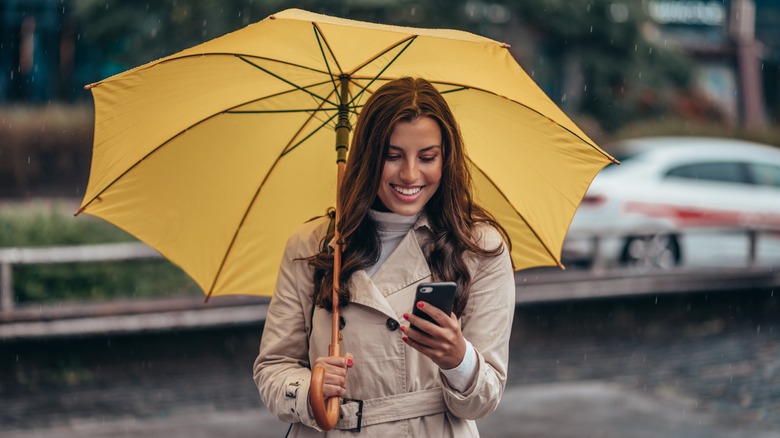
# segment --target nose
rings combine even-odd
[[[399,176],[402,182],[410,184],[416,182],[419,176],[419,170],[415,159],[411,158],[412,159],[406,159],[403,164],[399,173]]]

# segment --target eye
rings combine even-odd
[[[386,161],[396,161],[400,159],[401,159],[401,155],[399,154],[394,153],[390,153],[386,155]]]
[[[431,163],[435,161],[438,157],[438,155],[425,155],[420,157],[420,160],[425,163]]]

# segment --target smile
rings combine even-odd
[[[423,187],[419,186],[411,188],[404,188],[396,185],[390,184],[391,187],[396,191],[406,196],[412,196],[417,194],[421,191]]]

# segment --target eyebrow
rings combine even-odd
[[[433,145],[426,147],[419,150],[418,152],[427,152],[434,149],[438,148],[440,149],[443,147],[440,145]],[[395,146],[391,144],[389,147],[391,149],[395,149],[403,151],[403,148],[396,146]]]

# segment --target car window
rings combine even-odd
[[[777,166],[765,164],[754,164],[756,163],[750,165],[750,170],[752,174],[755,184],[763,186],[777,187],[780,188],[780,166]]]
[[[695,163],[674,167],[667,171],[665,177],[672,177],[712,181],[749,184],[749,180],[746,174],[744,167],[741,163],[729,162],[705,162],[703,163]]]

